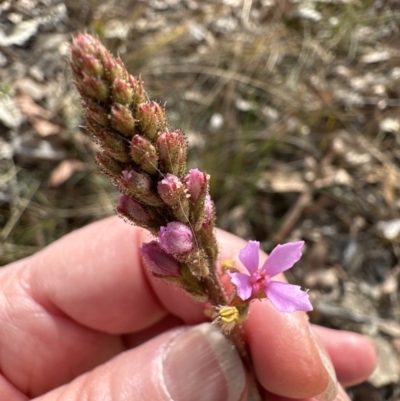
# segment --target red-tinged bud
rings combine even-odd
[[[116,178],[121,176],[122,172],[126,169],[126,165],[117,161],[111,156],[102,152],[97,152],[96,155],[96,160],[100,166],[104,174],[111,177]]]
[[[184,224],[177,222],[168,223],[166,227],[161,227],[159,235],[160,245],[167,253],[172,254],[177,254],[177,255],[189,252],[193,249],[193,235],[190,228]]]
[[[104,107],[103,107],[94,101],[87,99],[85,102],[83,107],[85,111],[86,117],[86,119],[90,118],[102,126],[106,127],[110,125],[109,116],[109,114],[105,111]]]
[[[157,276],[168,277],[180,277],[180,266],[178,262],[170,255],[164,251],[156,241],[151,241],[153,242],[143,244],[140,250],[144,263],[148,270],[152,273]]]
[[[158,196],[152,189],[152,182],[149,176],[139,173],[134,170],[124,170],[118,182],[122,187],[121,189],[126,191],[130,195],[131,195],[139,200],[144,203],[153,206],[158,206],[162,205],[162,201]]]
[[[187,191],[185,187],[178,177],[171,174],[166,174],[165,178],[160,181],[159,182],[157,187],[158,193],[163,201],[171,208],[174,215],[178,220],[184,223],[189,222],[189,215],[190,211]]]
[[[113,83],[112,88],[112,95],[114,102],[119,103],[126,106],[131,104],[133,97],[133,90],[130,84],[123,80],[119,78],[116,78]]]
[[[204,205],[204,219],[203,224],[208,224],[213,220],[215,213],[215,209],[214,204],[211,198],[210,194],[207,194],[205,198]]]
[[[164,132],[158,136],[157,141],[157,147],[159,152],[159,156],[160,164],[162,167],[162,171],[173,174],[178,176],[184,173],[186,166],[186,142],[182,133],[178,130],[174,131],[168,131]]]
[[[196,202],[199,198],[202,193],[207,191],[208,179],[209,177],[203,172],[197,169],[191,169],[184,179],[185,183],[190,195],[190,202]]]
[[[135,135],[132,139],[131,144],[131,155],[133,160],[146,172],[150,174],[156,174],[158,170],[158,155],[156,149],[152,143],[148,140],[139,135]]]
[[[127,136],[130,137],[134,134],[133,130],[135,125],[135,121],[129,108],[118,103],[113,103],[110,113],[111,126],[118,131]]]
[[[83,72],[83,76],[81,81],[79,84],[81,93],[84,92],[88,96],[93,98],[98,101],[105,102],[108,100],[109,95],[109,91],[107,85],[100,79],[94,78],[90,76]]]
[[[146,93],[143,86],[143,81],[139,78],[135,78],[134,76],[130,75],[128,80],[132,88],[133,92],[133,97],[132,104],[137,105],[146,101],[147,97]]]
[[[165,203],[169,206],[174,207],[179,204],[182,198],[186,198],[186,193],[185,188],[183,184],[177,176],[171,174],[167,174],[164,179],[160,180],[157,187],[158,193]]]
[[[139,126],[144,136],[152,140],[157,136],[157,133],[166,129],[166,120],[165,113],[163,109],[157,102],[152,101],[139,104],[136,111],[136,116],[139,122]]]
[[[92,77],[99,79],[103,76],[104,72],[104,69],[102,64],[99,60],[92,56],[88,54],[82,54],[81,59],[81,66],[80,66],[83,72]]]
[[[123,62],[119,59],[117,60],[113,58],[109,53],[108,55],[103,61],[104,71],[104,75],[107,80],[111,83],[112,82],[116,79],[118,78],[126,81],[128,78],[128,74],[122,63]]]
[[[105,59],[108,52],[106,49],[98,39],[88,34],[78,34],[73,40],[72,47],[77,49],[83,54],[88,54],[92,55],[102,61],[104,59]]]
[[[128,163],[131,161],[129,153],[129,149],[128,142],[116,133],[109,130],[105,128],[98,130],[93,130],[92,134],[103,148],[108,153],[116,159],[124,163]]]
[[[123,195],[118,198],[117,212],[124,216],[129,220],[135,223],[140,224],[144,223],[149,224],[153,222],[151,215],[146,211],[144,207],[137,202],[131,197],[127,195]]]

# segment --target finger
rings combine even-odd
[[[360,334],[350,332],[334,330],[318,326],[313,326],[313,329],[324,345],[331,358],[332,362],[335,367],[338,380],[345,387],[357,384],[367,379],[372,373],[375,368],[377,360],[376,350],[372,342]]]
[[[324,401],[323,399],[319,398],[318,398],[296,399],[279,396],[275,394],[267,392],[265,396],[265,400],[268,401]],[[339,385],[338,388],[338,393],[334,400],[331,401],[350,401],[350,398],[345,391],[341,385]]]
[[[31,297],[29,283],[25,274],[26,270],[22,266],[0,270],[0,348],[1,352],[0,365],[0,372],[9,383],[24,394],[31,397],[38,395],[70,380],[74,377],[109,359],[116,354],[125,349],[120,337],[95,331],[75,323],[62,313],[51,313]]]
[[[4,376],[0,374],[0,393],[3,399],[9,401],[28,401],[28,397],[21,392],[15,388],[15,386],[10,383]]]
[[[177,329],[169,331],[138,347],[121,354],[107,363],[88,373],[79,377],[71,383],[35,399],[35,401],[79,401],[83,399],[87,401],[96,401],[100,399],[107,401],[138,400],[167,401],[218,401],[223,399],[229,401],[244,401],[247,396],[247,386],[246,375],[239,356],[232,348],[232,344],[227,340],[217,327],[209,324],[205,324],[191,328]]]
[[[120,333],[137,331],[148,327],[166,315],[166,311],[155,296],[143,272],[139,255],[139,235],[142,230],[127,224],[120,219],[114,217],[95,223],[69,234],[32,257],[19,263],[29,268],[31,292],[36,300],[49,310],[58,309],[82,325],[98,330],[110,333]]]
[[[106,333],[137,331],[143,330],[166,316],[166,312],[155,296],[144,275],[138,259],[137,248],[138,229],[133,228],[114,218],[94,224],[65,237],[39,253],[0,270],[0,322],[0,346],[1,352],[0,369],[6,380],[17,389],[30,396],[35,396],[64,383],[126,349],[120,337]]]

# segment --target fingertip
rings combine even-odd
[[[246,341],[249,345],[258,378],[265,389],[275,394],[291,398],[303,398],[312,397],[325,392],[332,380],[321,357],[321,353],[310,333],[307,316],[303,312],[287,313],[281,313],[277,311],[266,301],[252,303],[249,315],[244,324]]]
[[[352,332],[326,328],[319,326],[313,326],[313,329],[324,344],[329,354],[336,369],[338,380],[345,386],[349,386],[357,384],[365,380],[371,375],[375,368],[377,363],[377,353],[374,343],[368,338],[360,334]]]

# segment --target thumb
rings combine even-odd
[[[71,382],[35,399],[35,401],[77,401],[83,399],[87,401],[96,401],[100,399],[104,401],[141,400],[164,401],[218,401],[223,399],[229,401],[237,401],[244,400],[247,392],[246,374],[239,356],[229,340],[224,336],[218,328],[208,323],[188,328],[182,328],[169,331],[153,339],[134,349],[126,351],[90,372],[80,376]]]

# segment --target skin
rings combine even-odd
[[[37,397],[41,400],[99,400],[94,389],[99,387],[115,401],[128,399],[130,388],[121,389],[121,382],[129,383],[129,375],[136,363],[143,372],[143,391],[155,400],[153,383],[147,381],[146,370],[150,356],[156,353],[162,341],[176,334],[177,328],[200,323],[205,321],[202,305],[193,301],[178,288],[154,278],[143,268],[138,251],[141,243],[150,239],[144,230],[131,226],[114,217],[98,222],[71,233],[34,255],[0,269],[0,392],[8,401],[23,401]],[[376,361],[375,349],[369,340],[357,334],[318,327],[310,328],[305,313],[281,314],[267,302],[253,302],[249,316],[244,324],[244,336],[251,352],[258,379],[272,399],[307,398],[320,394],[328,384],[328,376],[321,361],[316,341],[324,347],[332,360],[338,379],[344,386],[353,385],[367,378],[374,368]],[[218,231],[222,259],[234,257],[246,242],[230,234]],[[339,389],[343,399],[347,399],[344,391]]]

